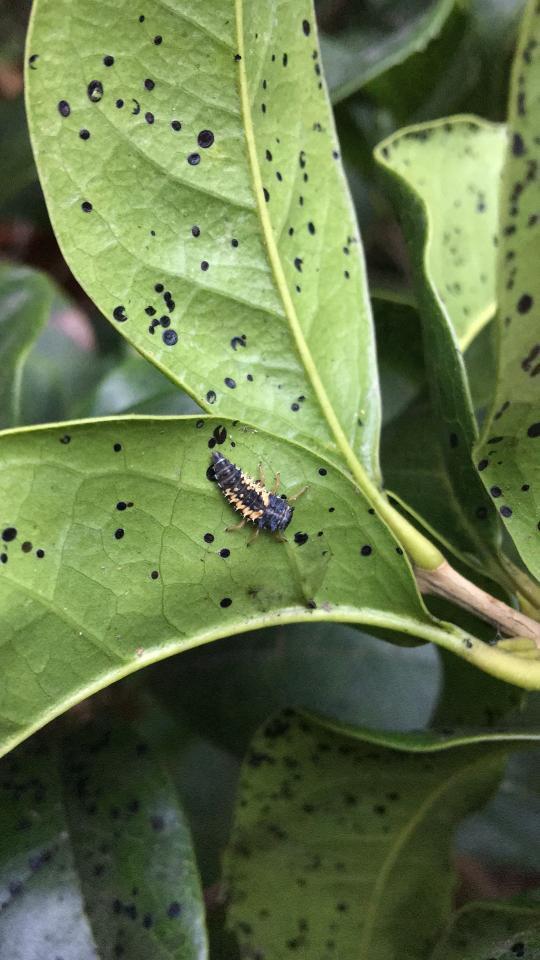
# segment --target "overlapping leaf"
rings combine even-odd
[[[308,0],[293,5],[277,0],[265,4],[183,0],[166,4],[151,0],[140,13],[129,0],[89,8],[85,0],[37,0],[28,42],[27,96],[34,149],[54,228],[69,265],[89,294],[131,343],[192,394],[204,408],[252,422],[287,437],[307,439],[332,453],[338,431],[356,449],[368,470],[376,476],[379,411],[373,341],[358,232],[340,165],[332,118],[322,79],[313,12]]]
[[[453,828],[467,811],[482,803],[497,781],[501,759],[498,747],[464,745],[437,752],[437,744],[427,734],[416,742],[414,735],[372,737],[368,731],[336,731],[289,711],[277,716],[262,729],[252,743],[244,765],[233,835],[225,863],[231,901],[229,921],[246,953],[260,951],[270,960],[282,960],[295,950],[307,960],[373,958],[377,960],[419,960],[435,942],[450,914],[454,878],[448,861]]]
[[[438,424],[441,447],[449,478],[476,553],[480,556],[486,553],[488,542],[497,543],[497,521],[490,501],[478,480],[471,458],[471,451],[477,431],[461,352],[495,312],[495,259],[493,243],[497,228],[498,209],[497,192],[505,138],[505,129],[469,118],[458,118],[401,131],[378,147],[376,157],[386,172],[410,241],[424,340],[428,380]]]
[[[0,764],[0,903],[3,917],[0,926],[0,954],[13,960],[33,960],[37,943],[65,960],[82,960],[126,956],[133,960],[203,960],[207,955],[203,905],[189,832],[171,784],[149,746],[125,725],[94,724],[88,729],[76,732],[62,750],[55,750],[45,739],[38,739]]]
[[[21,382],[23,366],[28,353],[48,317],[53,297],[53,288],[44,276],[27,268],[4,265],[0,267],[0,352],[2,359],[2,374],[0,378],[0,427],[13,426],[18,422],[19,415]]]
[[[163,419],[136,418],[74,424],[8,433],[2,437],[0,465],[0,603],[3,619],[0,647],[0,739],[4,750],[84,695],[149,662],[215,638],[278,621],[349,619],[405,631],[419,637],[443,636],[422,608],[407,560],[389,532],[345,475],[309,451],[260,431],[211,418]],[[310,487],[296,507],[285,545],[264,535],[246,552],[247,531],[234,534],[224,530],[235,516],[210,478],[210,449],[218,449],[253,476],[262,461],[268,477],[280,470],[284,489],[290,495],[307,483]]]
[[[478,960],[489,955],[494,960],[513,960],[520,957],[529,960],[537,960],[540,956],[540,904],[524,897],[508,901],[481,901],[468,904],[459,911],[449,924],[449,928],[430,956],[429,960]]]
[[[477,451],[477,460],[482,479],[519,551],[532,572],[540,577],[540,564],[538,516],[539,486],[540,391],[538,377],[540,369],[539,309],[540,301],[540,280],[538,266],[540,251],[540,214],[538,209],[540,145],[538,141],[538,128],[540,120],[540,11],[537,4],[529,2],[513,71],[509,112],[509,142],[504,166],[499,241],[499,366],[493,409]]]

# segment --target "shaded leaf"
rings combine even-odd
[[[467,811],[483,803],[497,781],[501,762],[500,747],[458,746],[426,755],[420,751],[430,735],[403,735],[339,732],[288,710],[272,719],[254,739],[243,769],[233,834],[224,867],[231,897],[228,920],[247,956],[261,950],[269,960],[282,960],[296,947],[306,959],[338,956],[344,960],[366,956],[379,960],[419,958],[433,945],[449,915],[455,880],[449,862],[451,838],[455,826]]]
[[[538,127],[540,120],[540,11],[534,2],[529,2],[526,12],[513,71],[509,112],[509,138],[503,173],[499,254],[499,363],[493,409],[476,452],[481,477],[522,557],[534,574],[540,577],[540,552],[538,546],[538,447],[540,435],[540,408],[537,376],[540,372],[540,346],[538,334],[538,305],[540,301],[540,280],[538,269],[540,218],[538,211],[538,165],[540,158]]]
[[[452,920],[449,930],[430,956],[429,960],[480,960],[488,956],[494,960],[515,960],[520,957],[529,960],[538,960],[540,956],[540,904],[522,897],[509,901],[475,902],[465,905]]]
[[[410,3],[404,8],[373,9],[371,17],[368,10],[363,7],[361,15],[362,21],[357,27],[348,25],[346,30],[336,36],[322,34],[321,51],[333,103],[338,103],[355,93],[371,80],[424,49],[439,34],[455,4],[455,0],[434,0],[428,4],[416,4],[411,12]]]
[[[498,538],[498,526],[491,502],[479,481],[472,462],[471,451],[477,432],[463,360],[462,351],[494,313],[495,305],[495,262],[493,242],[498,214],[497,189],[505,137],[504,128],[469,118],[457,118],[400,132],[377,147],[376,156],[386,174],[410,241],[418,300],[422,322],[427,373],[446,470],[479,559],[494,551]]]
[[[11,960],[34,960],[45,942],[52,955],[72,960],[129,956],[131,960],[170,957],[176,960],[202,960],[207,956],[203,904],[188,829],[171,784],[150,747],[126,725],[116,724],[113,730],[100,722],[76,731],[60,751],[40,737],[0,765],[0,894],[1,900],[0,951]]]
[[[48,318],[52,303],[54,289],[46,277],[35,271],[23,267],[3,265],[0,269],[0,355],[2,359],[2,375],[0,379],[0,427],[12,426],[19,422],[21,381],[24,364],[32,345]]]
[[[289,6],[242,4],[178,0],[166,6],[154,0],[140,16],[129,0],[88,13],[86,0],[37,0],[28,45],[31,55],[39,54],[38,68],[27,72],[30,123],[36,158],[55,231],[72,271],[97,304],[134,346],[188,390],[203,408],[254,422],[283,436],[300,438],[333,454],[337,441],[355,446],[368,470],[376,475],[379,414],[374,348],[358,232],[340,165],[331,113],[321,77],[315,25],[309,0]]]
[[[3,562],[0,566],[0,607],[4,624],[0,654],[0,674],[6,681],[1,700],[1,739],[4,751],[72,703],[141,666],[195,645],[246,629],[301,620],[335,620],[371,623],[425,638],[447,640],[466,656],[474,656],[474,642],[435,626],[421,604],[407,560],[389,532],[346,476],[313,453],[254,429],[215,419],[134,419],[91,422],[3,434],[1,448],[0,491]],[[289,496],[308,482],[310,490],[298,501],[285,545],[264,534],[246,553],[247,534],[225,532],[235,515],[208,474],[211,449],[217,448],[253,476],[262,461],[268,478],[279,470]]]
[[[139,356],[133,355],[120,362],[107,372],[97,386],[84,411],[85,415],[96,417],[115,414],[132,413],[146,413],[155,415],[190,414],[196,413],[200,409],[191,399],[168,380],[162,373]]]

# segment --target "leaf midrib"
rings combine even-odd
[[[288,322],[299,355],[308,379],[312,386],[323,415],[329,426],[344,459],[360,487],[366,492],[366,484],[370,485],[367,476],[349,444],[346,434],[334,410],[319,374],[302,330],[288,286],[264,196],[261,172],[257,154],[256,141],[246,74],[243,15],[243,0],[234,0],[236,19],[238,54],[241,58],[238,62],[239,91],[246,141],[248,164],[251,171],[254,193],[264,241],[277,290],[283,304],[285,317]]]

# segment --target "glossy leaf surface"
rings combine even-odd
[[[0,675],[5,679],[0,697],[0,737],[4,750],[82,697],[145,664],[218,637],[273,623],[303,620],[350,620],[382,625],[419,636],[437,636],[437,629],[422,607],[408,563],[388,531],[345,475],[309,451],[259,431],[210,418],[162,419],[136,418],[74,424],[7,433],[2,437],[0,471],[0,528],[3,540],[0,569],[0,607],[4,624],[0,648]],[[269,481],[280,470],[284,492],[291,496],[307,483],[310,488],[297,503],[284,545],[265,533],[247,550],[248,531],[226,532],[235,515],[209,474],[211,449],[218,449],[254,476],[261,461]]]
[[[98,960],[126,955],[132,960],[204,960],[207,955],[203,905],[189,832],[172,785],[149,745],[125,724],[115,724],[114,729],[98,723],[77,732],[57,750],[43,738],[37,738],[0,764],[0,902],[3,908],[0,929],[0,953],[11,960],[34,960],[45,943],[52,956],[73,960]]]
[[[540,250],[540,215],[538,210],[540,145],[538,138],[540,116],[540,11],[534,2],[529,2],[525,16],[513,72],[509,111],[509,139],[503,174],[499,244],[499,361],[494,406],[477,451],[477,461],[482,479],[525,562],[536,576],[540,576],[539,530],[538,526],[540,443],[540,342],[539,333],[540,275],[538,269]]]
[[[19,421],[21,381],[25,359],[31,347],[47,320],[53,297],[53,288],[46,278],[37,272],[21,267],[2,265],[0,269],[0,355],[2,359],[2,372],[0,378],[0,427],[13,426]]]
[[[333,453],[338,429],[356,450],[369,471],[376,475],[379,411],[373,340],[358,231],[339,160],[338,146],[320,68],[315,23],[310,3],[252,2],[175,0],[167,4],[152,0],[140,14],[129,0],[89,8],[85,0],[37,0],[27,50],[36,60],[26,76],[30,124],[35,153],[54,228],[68,263],[87,292],[130,342],[191,394],[203,408],[246,420],[288,437],[305,439]]]

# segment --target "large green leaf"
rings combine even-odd
[[[268,960],[283,960],[295,948],[305,960],[338,957],[342,960],[370,957],[374,960],[419,960],[436,940],[449,916],[455,879],[449,861],[452,832],[465,813],[483,802],[498,779],[501,762],[500,747],[445,744],[447,749],[437,753],[438,742],[428,736],[380,734],[334,730],[289,711],[271,719],[253,741],[243,769],[233,834],[226,859],[226,879],[231,897],[230,922],[247,956],[260,950]]]
[[[428,44],[439,35],[455,4],[455,0],[430,0],[429,4],[423,3],[408,4],[406,8],[400,8],[394,4],[383,6],[376,4],[370,11],[368,5],[363,5],[359,15],[361,23],[350,25],[335,37],[329,34],[321,36],[321,50],[333,102],[338,103],[355,93],[376,77],[415,54],[425,49]]]
[[[35,960],[37,944],[46,944],[52,958],[60,955],[67,960],[89,960],[124,956],[134,960],[203,960],[207,956],[203,905],[189,832],[171,782],[148,744],[126,725],[97,723],[82,731],[78,726],[62,750],[56,750],[41,737],[0,764],[0,955],[11,960]]]
[[[410,241],[418,300],[422,319],[427,373],[446,470],[471,538],[475,541],[477,558],[485,562],[490,540],[492,551],[498,539],[497,517],[473,466],[471,451],[477,432],[463,360],[462,352],[495,312],[495,261],[493,238],[496,233],[498,212],[497,191],[505,139],[505,128],[469,118],[457,118],[403,130],[378,146],[376,155],[394,194]]]
[[[0,606],[3,624],[0,651],[0,736],[3,751],[80,698],[151,661],[228,634],[278,622],[306,620],[352,620],[449,643],[466,657],[485,656],[483,645],[437,627],[422,607],[407,560],[389,532],[346,476],[310,451],[256,430],[213,418],[132,419],[80,423],[4,433],[0,449],[0,530],[3,538],[0,571]],[[268,478],[278,469],[289,496],[307,482],[310,488],[299,501],[284,545],[265,534],[246,552],[247,532],[227,533],[225,528],[235,516],[210,478],[210,450],[217,447],[253,475],[262,461]]]
[[[537,376],[540,372],[540,349],[538,333],[538,311],[540,300],[540,277],[538,269],[540,250],[540,216],[538,212],[538,165],[540,158],[538,131],[540,120],[540,11],[537,4],[529,2],[524,20],[512,78],[509,113],[509,140],[503,173],[499,243],[499,365],[493,410],[476,453],[481,477],[521,555],[536,576],[540,576],[540,552],[538,546],[538,477],[540,425],[540,393]]]
[[[46,277],[28,268],[4,265],[0,267],[0,354],[2,361],[2,373],[0,379],[0,427],[14,426],[19,421],[21,382],[24,363],[31,347],[48,318],[53,298],[53,289]]]
[[[88,8],[86,0],[36,0],[27,51],[35,68],[27,71],[27,96],[33,145],[53,225],[69,265],[90,296],[133,345],[188,390],[203,408],[249,421],[287,437],[301,438],[331,454],[337,442],[354,446],[369,471],[376,475],[379,413],[374,347],[358,231],[340,164],[330,108],[321,76],[315,24],[310,0],[294,3],[175,0],[167,4],[151,0],[140,14],[129,0]]]

